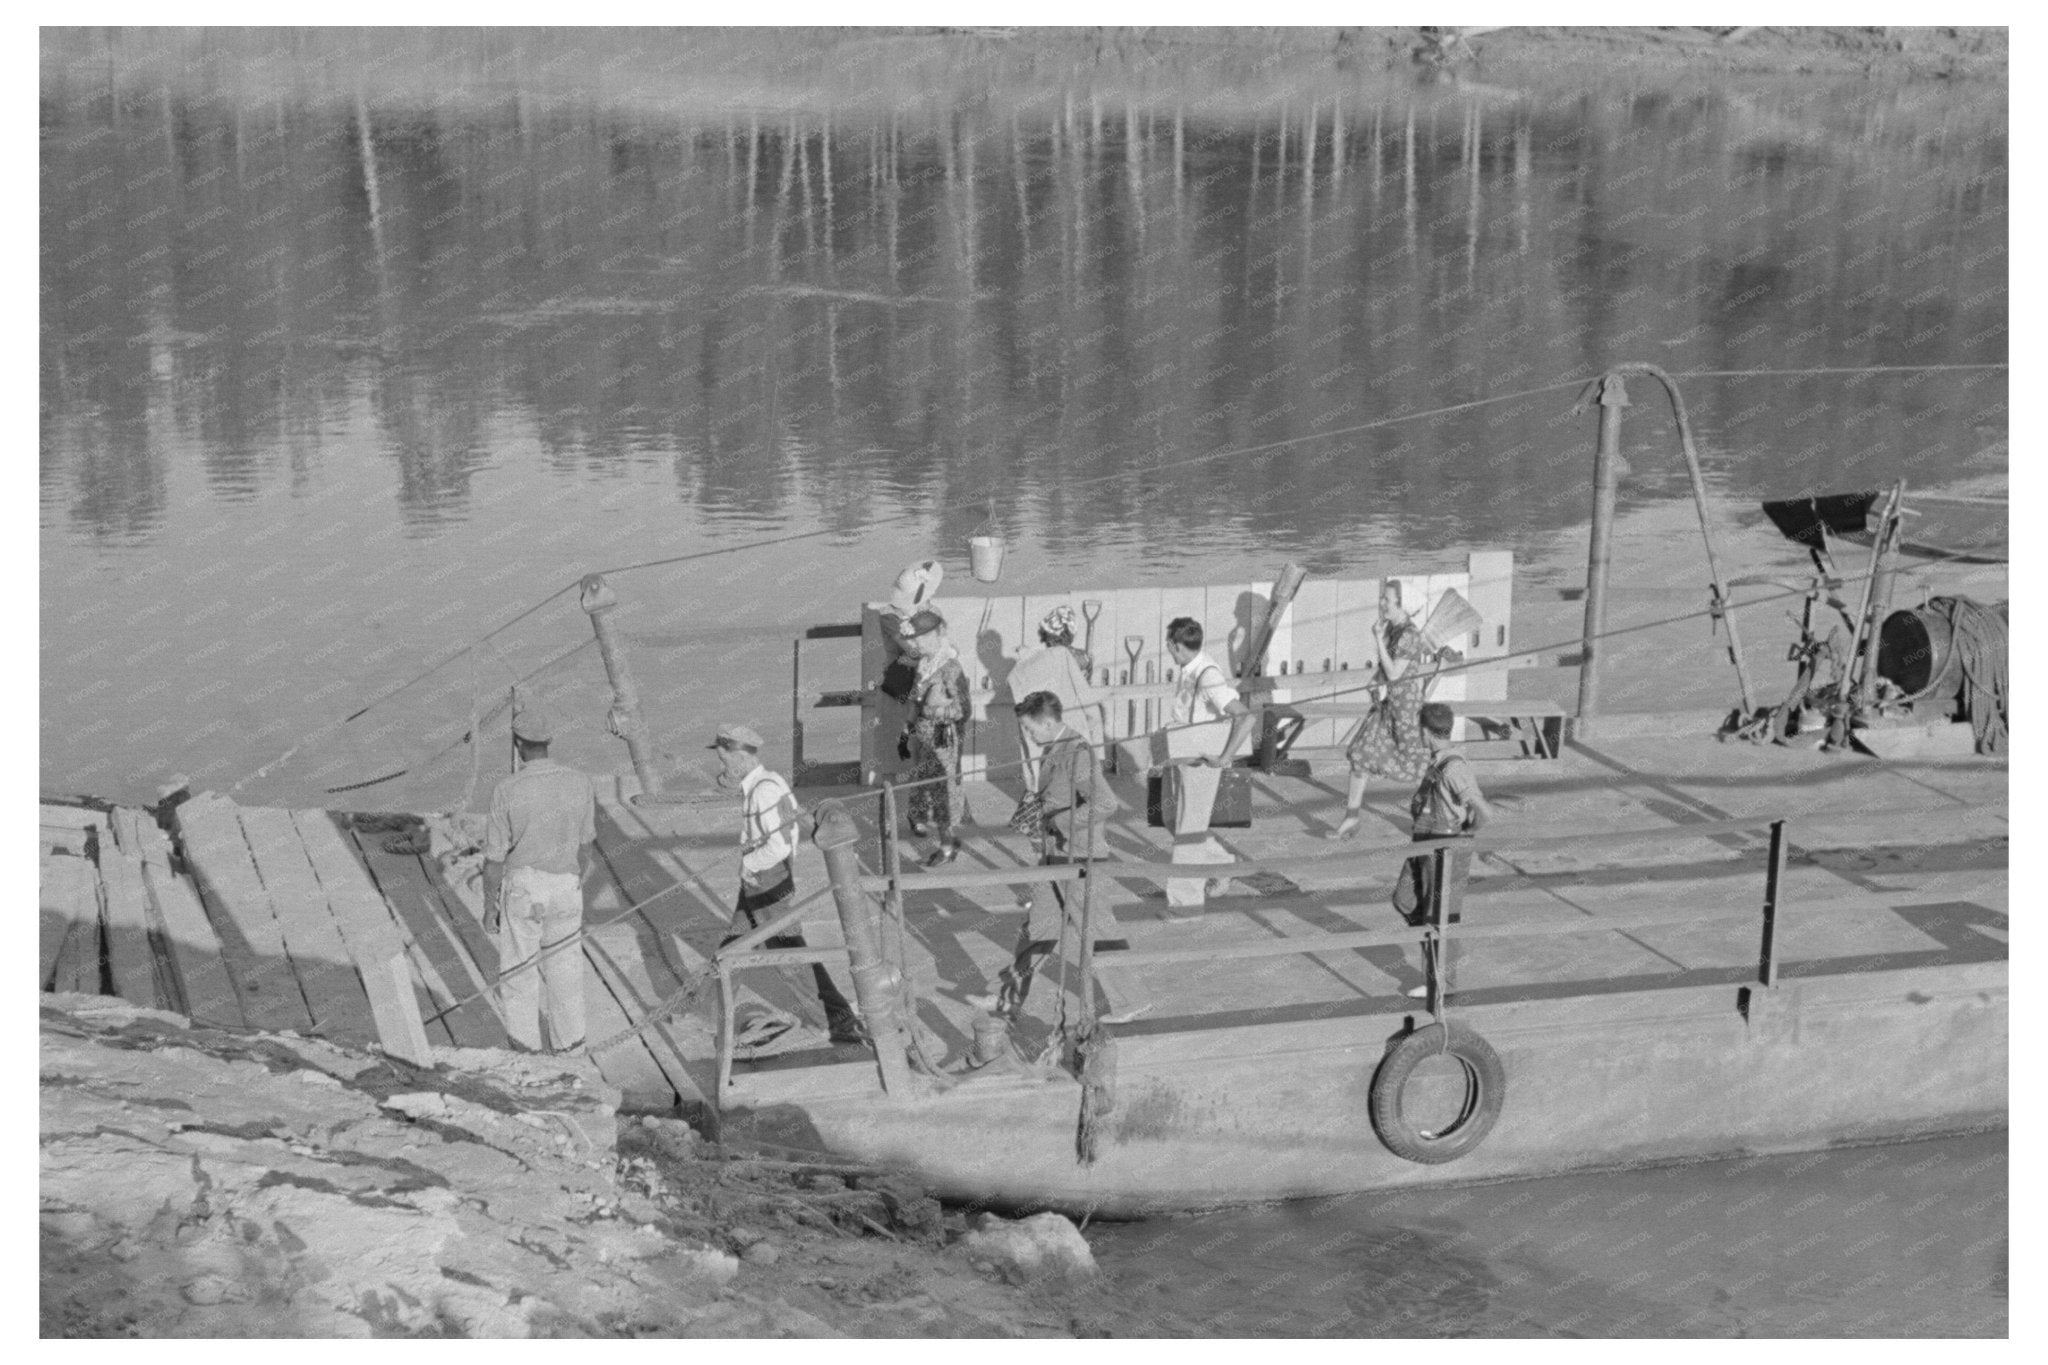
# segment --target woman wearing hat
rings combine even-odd
[[[1059,699],[1065,719],[1099,755],[1103,745],[1103,719],[1104,689],[1093,682],[1093,660],[1075,645],[1076,613],[1070,605],[1062,604],[1050,610],[1037,627],[1041,648],[1019,658],[1007,681],[1012,695],[1020,700],[1037,691],[1050,692]],[[1023,740],[1026,788],[1035,787],[1037,748],[1025,734]]]
[[[961,806],[959,784],[961,726],[970,714],[970,689],[956,651],[948,639],[944,619],[930,610],[916,611],[900,627],[907,655],[915,660],[916,673],[909,700],[912,714],[905,735],[914,782],[909,804],[910,827],[914,835],[935,834],[939,843],[923,864],[932,868],[954,860],[960,851],[955,830]]]

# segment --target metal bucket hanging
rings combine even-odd
[[[1007,544],[995,523],[993,502],[991,501],[989,519],[969,538],[970,564],[973,577],[979,582],[994,583],[998,581]]]

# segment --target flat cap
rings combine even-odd
[[[551,719],[546,712],[536,708],[524,708],[515,713],[512,724],[512,732],[517,738],[536,743],[546,743],[553,739],[553,729]]]
[[[717,729],[715,739],[709,748],[741,748],[757,753],[764,745],[762,737],[749,726],[735,724],[721,724]]]

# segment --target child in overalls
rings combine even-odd
[[[1480,788],[1470,761],[1450,748],[1450,737],[1456,717],[1448,705],[1433,702],[1421,706],[1418,717],[1431,757],[1410,803],[1412,840],[1473,837],[1490,820],[1492,812]],[[1393,905],[1411,924],[1422,925],[1431,921],[1439,892],[1435,877],[1435,854],[1412,856],[1403,867],[1393,893]],[[1462,879],[1469,869],[1471,851],[1460,849],[1449,854],[1449,874]],[[1419,998],[1427,995],[1427,986],[1414,986],[1406,994]],[[1449,962],[1442,964],[1447,980]]]

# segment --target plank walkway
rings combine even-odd
[[[65,805],[43,806],[40,983],[44,989],[114,993],[138,1005],[173,1010],[210,1025],[313,1034],[360,1045],[373,1043],[414,1064],[433,1065],[432,1046],[505,1046],[506,1034],[485,994],[496,973],[474,955],[487,942],[477,926],[450,923],[450,901],[417,855],[388,853],[373,838],[359,841],[346,818],[316,811],[245,808],[208,793],[179,805],[174,815],[183,854],[150,813],[122,807],[106,812]]]
[[[1658,988],[1754,974],[1762,890],[1760,837],[1720,823],[1764,814],[1788,816],[1792,853],[1781,885],[1780,956],[1789,975],[2005,956],[2008,818],[2003,764],[1900,765],[1660,740],[1575,747],[1557,762],[1480,765],[1502,835],[1534,840],[1479,857],[1453,944],[1454,989],[1470,1000]],[[483,931],[480,887],[433,856],[399,851],[343,814],[249,809],[206,795],[177,808],[178,849],[146,813],[44,808],[39,976],[43,989],[110,991],[227,1026],[295,1030],[429,1058],[433,1047],[506,1047],[494,938]],[[1096,887],[1097,1007],[1140,1035],[1398,1009],[1420,976],[1418,945],[1393,916],[1386,895],[1406,840],[1403,797],[1375,786],[1355,851],[1378,850],[1386,867],[1316,868],[1342,798],[1342,773],[1322,771],[1307,779],[1257,779],[1253,828],[1219,832],[1234,858],[1286,860],[1287,873],[1248,874],[1193,922],[1169,922],[1158,882],[1105,875]],[[625,779],[599,778],[598,845],[585,882],[588,1035],[599,1070],[637,1106],[703,1103],[713,1087],[715,1000],[708,959],[731,929],[736,811],[729,795],[636,806]],[[989,885],[953,888],[915,868],[918,847],[906,843],[904,963],[928,1049],[943,1066],[967,1057],[983,995],[1010,961],[1022,918],[1008,874],[1031,856],[1004,824],[1016,793],[984,782],[968,786],[968,840],[954,871],[985,869]],[[734,977],[738,999],[794,1014],[803,1025],[779,1054],[740,1062],[740,1070],[832,1064],[865,1054],[829,1046],[809,967],[744,968]],[[1018,1038],[1028,1053],[1079,1012],[1078,935],[1069,933],[1060,956],[1041,967]],[[802,934],[814,949],[843,945],[820,853],[805,839],[796,858]],[[1168,836],[1147,826],[1135,776],[1117,776],[1123,810],[1108,836],[1115,857],[1164,863]],[[876,793],[837,792],[860,827],[863,863],[879,866]],[[1625,842],[1585,836],[1649,827],[1683,837]],[[1334,934],[1349,938],[1311,953],[1283,949]],[[825,966],[849,998],[853,987],[843,960]]]

